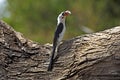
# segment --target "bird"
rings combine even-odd
[[[48,66],[48,70],[46,71],[52,71],[53,64],[55,55],[56,51],[57,53],[58,46],[59,46],[61,41],[63,38],[64,34],[66,30],[65,21],[67,16],[71,14],[72,13],[68,10],[61,12],[57,18],[57,26],[56,30],[54,34],[53,45],[52,53],[51,54],[50,61]]]

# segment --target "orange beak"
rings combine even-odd
[[[64,16],[67,16],[71,14],[72,13],[68,10],[64,12]]]

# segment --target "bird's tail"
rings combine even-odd
[[[55,51],[56,51],[56,47],[53,47],[52,56],[51,54],[50,62],[48,68],[47,72],[48,71],[52,71],[54,59]]]

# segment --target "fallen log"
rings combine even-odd
[[[24,37],[21,33],[17,32],[11,27],[9,25],[2,21],[0,21],[0,72],[0,80],[67,80],[116,80],[120,80],[120,26],[119,26],[106,30],[95,33],[82,35],[69,40],[65,41],[59,46],[58,53],[55,60],[52,71],[47,71],[47,69],[49,62],[50,55],[52,48],[53,47],[49,44],[42,45],[36,42],[34,42]]]

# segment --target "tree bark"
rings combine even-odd
[[[41,45],[37,43],[25,38],[21,33],[17,32],[11,27],[4,22],[0,20],[0,70],[0,80],[120,80],[120,26],[114,27],[114,28],[103,31],[97,32],[98,33],[87,34],[65,41],[59,46],[58,53],[55,60],[52,71],[47,71],[47,69],[52,48],[52,46],[45,44],[46,45]]]

